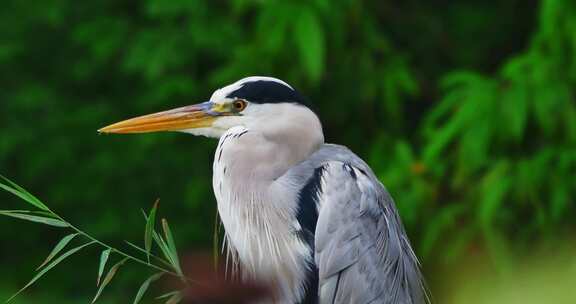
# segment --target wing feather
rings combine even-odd
[[[285,176],[283,182],[301,189],[299,207],[318,206],[308,213],[314,217],[314,221],[307,221],[308,217],[298,217],[302,225],[309,228],[312,239],[302,238],[310,241],[314,254],[314,262],[318,271],[318,296],[320,303],[356,304],[369,303],[398,304],[423,304],[429,302],[417,259],[412,249],[392,199],[366,163],[347,148],[339,145],[325,144],[307,160],[292,168]]]
[[[420,304],[427,303],[427,298],[417,259],[411,247],[391,197],[366,164],[349,151],[340,149],[339,154],[347,153],[347,157],[340,155],[339,159],[323,162],[325,172],[322,177],[322,192],[319,198],[319,212],[315,235],[315,259],[319,273],[319,291],[320,303],[349,303]]]

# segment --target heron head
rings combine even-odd
[[[126,120],[110,125],[98,130],[101,133],[142,133],[164,131],[176,131],[218,138],[232,127],[241,126],[249,128],[274,129],[276,124],[288,117],[292,124],[298,124],[298,117],[309,115],[316,116],[305,105],[305,100],[295,89],[286,83],[276,78],[254,76],[245,78],[215,91],[209,101],[142,116]]]

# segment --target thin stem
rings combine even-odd
[[[179,276],[178,274],[172,271],[166,269],[138,258],[132,256],[107,244],[99,240],[84,232],[78,228],[71,224],[67,222],[69,224],[70,228],[74,230],[80,234],[106,248],[110,249],[114,252],[123,256],[135,262],[154,268],[158,270],[175,276]],[[62,218],[59,217],[59,219],[65,222]]]
[[[159,262],[165,265],[165,266],[172,267],[172,265],[168,262],[160,257],[150,253],[150,257],[154,258],[155,259]],[[127,241],[125,241],[126,243],[135,249],[144,253],[146,253],[146,251],[144,249],[140,248],[132,243]]]
[[[17,185],[6,179],[13,187],[7,186],[0,182],[0,185],[3,189],[12,193],[31,203],[43,211],[12,210],[11,212],[17,213],[22,212],[29,213],[43,213],[66,224],[66,226],[92,241],[89,243],[96,243],[109,250],[115,252],[129,260],[144,265],[162,272],[179,278],[184,284],[189,285],[189,283],[202,284],[187,277],[181,272],[179,268],[148,252],[147,251],[148,261],[143,260],[139,258],[130,255],[99,240],[78,228],[66,220],[36,198]],[[149,259],[150,255],[164,264],[174,269],[175,271],[151,263]],[[34,199],[32,203],[30,196]],[[5,179],[1,175],[0,178]]]
[[[55,217],[68,225],[71,229],[75,231],[81,235],[102,246],[111,250],[128,259],[141,264],[171,275],[179,278],[187,284],[188,282],[195,283],[199,283],[190,279],[185,276],[157,265],[148,262],[138,258],[132,256],[97,239],[89,234],[83,231],[64,219],[49,208],[48,207],[48,211]],[[159,257],[153,256],[158,259],[161,260]]]

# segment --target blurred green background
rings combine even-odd
[[[489,281],[515,282],[535,260],[567,261],[534,276],[560,278],[556,271],[576,270],[575,230],[576,206],[576,3],[571,0],[372,1],[160,0],[135,1],[101,0],[80,1],[64,0],[25,1],[4,0],[0,8],[0,172],[33,192],[64,217],[103,240],[122,246],[122,240],[141,241],[144,223],[139,209],[148,209],[156,198],[161,198],[160,214],[169,219],[181,251],[211,250],[215,204],[211,187],[211,165],[216,141],[173,133],[132,136],[98,136],[96,129],[121,119],[207,100],[213,90],[248,75],[271,75],[289,82],[310,98],[323,122],[327,141],[346,145],[367,161],[392,193],[438,303],[461,303],[458,285],[484,286],[482,276]],[[0,217],[0,298],[5,298],[24,285],[63,233],[55,228]],[[60,265],[14,303],[87,303],[95,291],[98,250],[91,249]],[[135,265],[126,268],[103,296],[103,303],[129,303],[146,271]],[[24,203],[2,192],[2,209],[24,209]],[[557,283],[546,281],[537,287],[558,287]],[[478,287],[468,294],[487,294]],[[575,284],[576,271],[567,275]],[[493,299],[478,303],[500,303]]]

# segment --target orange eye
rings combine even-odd
[[[234,110],[238,112],[243,111],[246,107],[247,104],[246,101],[239,99],[238,99],[233,102],[233,104]]]

